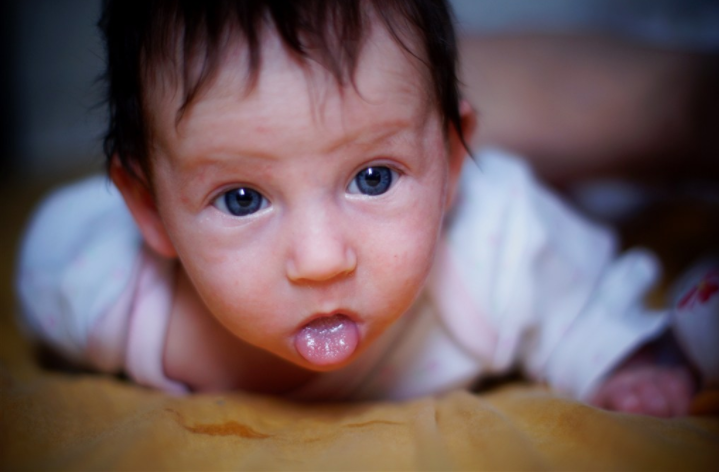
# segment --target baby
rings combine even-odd
[[[668,329],[673,310],[650,312],[640,302],[659,274],[654,257],[639,250],[617,258],[612,234],[575,214],[535,182],[523,162],[498,150],[485,150],[468,160],[466,146],[476,128],[476,113],[459,95],[456,74],[456,44],[448,5],[440,0],[131,2],[107,1],[101,23],[107,46],[110,125],[105,142],[111,186],[98,176],[57,192],[45,202],[32,221],[22,250],[18,285],[25,326],[68,358],[106,372],[124,371],[138,383],[171,392],[241,390],[317,399],[402,399],[470,385],[481,376],[520,367],[529,375],[575,397],[609,409],[668,416],[686,413],[696,386],[696,372],[715,379],[690,352],[671,351],[674,363],[659,360],[656,340],[681,338],[681,331]],[[703,302],[715,310],[717,296]]]

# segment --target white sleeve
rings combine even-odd
[[[494,331],[489,371],[504,371],[519,362],[530,376],[578,398],[587,398],[605,375],[637,346],[659,334],[666,326],[666,315],[648,312],[642,304],[645,294],[658,277],[659,267],[654,257],[646,251],[632,251],[617,258],[615,237],[610,231],[581,217],[535,180],[527,165],[520,160],[497,150],[486,150],[478,155],[478,164],[469,163],[463,173],[462,192],[447,235],[448,246],[480,316],[486,319]]]
[[[136,271],[142,243],[141,236],[119,193],[105,177],[96,176],[57,190],[44,200],[32,218],[22,242],[16,283],[21,307],[20,322],[30,333],[51,346],[68,359],[87,366],[100,367],[110,371],[118,369],[118,365],[96,366],[89,357],[88,345],[91,332],[97,322],[120,297]]]

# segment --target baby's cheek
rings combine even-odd
[[[437,237],[428,227],[420,228],[410,225],[395,230],[392,234],[387,236],[384,242],[388,250],[383,260],[377,261],[376,270],[382,275],[376,279],[380,284],[379,289],[387,291],[390,287],[404,297],[414,298],[422,288],[433,262],[434,253]]]
[[[235,329],[241,327],[243,319],[258,311],[257,308],[267,303],[267,294],[258,288],[264,284],[261,272],[249,269],[249,259],[240,264],[231,253],[222,258],[213,255],[209,258],[200,257],[193,261],[195,266],[188,267],[188,272],[200,295],[214,316],[226,326],[232,325]]]

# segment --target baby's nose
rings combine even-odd
[[[301,222],[293,232],[293,237],[286,268],[287,278],[296,283],[302,283],[323,282],[349,275],[356,269],[357,261],[357,254],[346,232],[342,222],[328,214],[314,216]]]

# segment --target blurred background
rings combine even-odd
[[[719,38],[719,2],[713,0],[513,0],[453,0],[462,40],[466,93],[483,116],[480,138],[475,144],[497,144],[511,148],[531,158],[542,175],[558,185],[590,176],[628,171],[658,175],[678,172],[702,174],[716,172],[717,150],[717,98]],[[98,167],[101,162],[100,137],[106,123],[101,100],[101,87],[95,82],[103,68],[103,53],[95,26],[100,12],[101,0],[17,0],[0,3],[2,75],[0,85],[2,127],[0,161],[2,179],[21,178],[55,179]],[[687,159],[694,159],[696,170],[686,171]]]
[[[101,1],[97,0],[13,0],[0,2],[2,10],[2,88],[2,173],[4,177],[48,179],[71,175],[97,164],[101,150],[99,138],[104,128],[104,111],[99,106],[101,89],[94,82],[103,69],[102,48],[95,26],[100,12]]]
[[[529,158],[543,177],[556,184],[610,175],[630,175],[647,179],[717,177],[719,110],[719,2],[712,0],[634,0],[629,2],[609,0],[550,0],[539,2],[516,0],[501,2],[458,0],[454,3],[460,23],[466,93],[481,113],[484,125],[480,136],[483,143],[502,145],[516,150]]]

